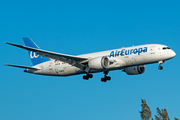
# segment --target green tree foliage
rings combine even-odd
[[[160,110],[157,106],[157,115],[155,115],[155,120],[170,120],[166,109],[162,109]]]
[[[141,116],[142,120],[150,120],[151,116],[151,112],[149,107],[146,102],[146,100],[141,99],[142,104],[141,102],[142,111],[140,111]]]
[[[149,107],[146,102],[146,100],[142,99],[141,100],[142,104],[141,102],[142,111],[139,112],[141,116],[141,119],[144,120],[151,120],[149,119],[154,120],[152,117],[151,119],[151,112]],[[170,120],[166,109],[162,109],[160,110],[157,106],[157,115],[155,115],[155,119],[156,120]],[[178,118],[174,118],[176,120],[180,120]]]

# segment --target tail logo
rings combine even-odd
[[[30,53],[30,57],[31,59],[36,58],[40,55],[36,55],[36,53],[31,51]]]

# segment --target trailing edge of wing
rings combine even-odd
[[[4,42],[7,44],[18,47],[24,49],[35,52],[40,55],[43,56],[53,59],[62,61],[68,63],[73,66],[77,67],[83,70],[87,67],[79,62],[81,62],[89,59],[85,58],[77,57],[74,56],[62,54],[53,52],[47,51],[40,49],[33,48],[21,45],[9,43],[8,42]]]
[[[28,69],[38,70],[40,69],[36,68],[24,66],[17,65],[5,64],[6,66],[10,66],[15,67]]]

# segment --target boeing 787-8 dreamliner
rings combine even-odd
[[[24,68],[25,68],[24,72],[26,72],[36,74],[54,76],[68,76],[80,74],[85,74],[82,79],[88,80],[88,79],[93,77],[92,73],[102,72],[104,73],[104,77],[100,78],[102,82],[106,82],[107,80],[111,80],[111,76],[107,76],[109,72],[109,71],[116,70],[122,70],[128,74],[129,75],[136,75],[144,73],[145,69],[145,64],[159,63],[158,69],[162,70],[163,68],[161,65],[166,61],[176,56],[176,53],[171,49],[168,46],[159,44],[148,44],[130,47],[122,47],[118,49],[116,49],[105,51],[93,53],[74,56],[53,52],[48,51],[40,49],[30,38],[23,38],[24,41],[26,46],[4,42],[7,44],[11,45],[27,50],[34,66],[30,67],[17,65],[6,64],[6,65],[15,67]]]

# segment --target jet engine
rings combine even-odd
[[[104,56],[103,57],[99,57],[91,59],[88,63],[89,68],[98,69],[107,69],[109,65],[109,61],[108,57]]]
[[[126,68],[125,67],[124,72],[126,72],[126,74],[131,75],[136,75],[144,73],[145,69],[145,66],[143,65],[138,65],[140,66],[135,66]]]

